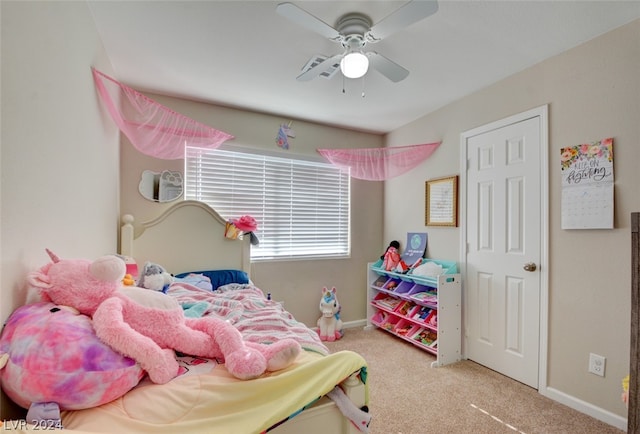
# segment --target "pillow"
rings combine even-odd
[[[14,402],[24,408],[29,408],[32,402],[56,402],[62,410],[73,410],[95,407],[111,401],[123,395],[137,384],[145,373],[134,360],[120,355],[97,338],[93,329],[91,317],[74,313],[67,309],[49,302],[41,302],[26,305],[16,309],[8,319],[0,337],[0,355],[5,363],[0,365],[0,381],[5,392]]]
[[[216,289],[221,286],[232,283],[245,284],[249,283],[249,278],[246,272],[240,270],[229,269],[225,270],[215,270],[195,271],[178,274],[174,277],[179,278],[183,278],[191,274],[198,274],[206,276],[210,280],[212,288]]]
[[[179,282],[186,283],[204,290],[211,291],[213,290],[210,279],[202,274],[189,273],[183,277],[178,277],[174,276],[174,282]]]

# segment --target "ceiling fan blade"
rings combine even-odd
[[[377,42],[396,32],[417,22],[437,12],[438,8],[437,0],[414,0],[407,3],[374,25],[372,27],[366,35],[366,39],[370,42]]]
[[[291,3],[286,2],[284,3],[280,3],[276,8],[276,12],[280,15],[290,20],[299,25],[315,32],[331,40],[337,40],[341,38],[341,36],[337,30],[331,27],[331,26],[295,5]]]
[[[301,81],[308,81],[313,79],[317,77],[324,72],[331,68],[334,64],[339,62],[343,54],[338,54],[324,60],[316,65],[308,69],[298,76],[297,75],[296,80]]]
[[[375,69],[390,80],[394,82],[398,82],[404,80],[409,75],[409,71],[387,58],[375,52],[368,52],[366,54],[370,62],[370,66]]]

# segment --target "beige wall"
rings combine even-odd
[[[549,103],[549,207],[550,211],[549,270],[549,289],[548,384],[550,395],[611,422],[626,418],[626,410],[620,399],[622,377],[627,374],[629,361],[630,293],[630,236],[629,213],[640,210],[639,184],[640,137],[640,21],[636,21],[537,65],[426,116],[389,134],[388,146],[441,139],[444,143],[421,168],[385,184],[385,239],[402,237],[407,230],[424,229],[424,180],[460,173],[460,134],[464,131]],[[561,230],[560,225],[560,204],[561,182],[558,157],[560,148],[607,138],[614,137],[615,203],[615,230]],[[459,259],[460,230],[456,228],[429,228],[429,256],[444,259]],[[606,377],[602,378],[586,372],[590,351],[607,357]],[[413,189],[412,196],[418,199],[408,202],[403,196],[392,193],[408,186]],[[401,214],[395,211],[401,207],[407,210]]]
[[[104,117],[95,93],[90,69],[92,65],[110,72],[110,67],[86,4],[82,2],[21,2],[1,1],[1,121],[1,210],[0,247],[1,251],[0,280],[0,312],[3,322],[14,309],[23,303],[26,273],[45,264],[48,260],[44,250],[46,246],[65,257],[95,257],[116,251],[115,231],[118,219],[118,135],[113,123]],[[0,409],[0,420],[10,417],[15,410],[3,394]]]
[[[336,286],[342,307],[342,317],[344,321],[362,320],[366,315],[366,263],[376,259],[382,248],[382,183],[361,181],[353,179],[351,183],[352,190],[351,225],[352,236],[351,257],[345,260],[283,261],[256,262],[252,264],[252,278],[263,290],[271,292],[274,299],[285,302],[286,308],[299,320],[310,326],[314,326],[319,316],[318,306],[322,287]],[[232,147],[236,145],[274,152],[284,157],[297,155],[318,156],[316,148],[379,147],[383,144],[383,136],[339,129],[301,121],[293,120],[291,125],[297,137],[290,140],[290,150],[282,150],[276,146],[275,139],[280,123],[288,123],[291,119],[199,103],[156,95],[148,95],[152,98],[170,108],[203,123],[232,134],[236,137],[224,144]],[[122,147],[121,170],[121,212],[133,214],[140,222],[154,217],[169,204],[159,204],[143,199],[137,189],[142,170],[160,171],[166,169],[183,171],[184,160],[167,161],[156,159],[140,154],[125,137]],[[169,270],[175,273],[190,270]]]

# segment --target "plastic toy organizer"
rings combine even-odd
[[[433,260],[428,260],[443,266],[443,274],[432,277],[403,274],[382,269],[382,261],[370,264],[369,281],[369,299],[370,323],[396,336],[408,341],[422,349],[437,356],[438,360],[433,365],[441,365],[459,360],[460,304],[460,276],[457,272],[456,262]],[[448,356],[447,360],[440,360],[440,342],[446,347]],[[444,328],[450,331],[448,337],[444,337]]]
[[[378,310],[370,320],[375,325],[408,340],[417,345],[424,346],[426,350],[435,354],[437,350],[437,326],[438,304],[437,292],[434,288],[419,284],[394,278],[383,277],[385,281],[377,288],[381,291],[376,294],[371,302]]]

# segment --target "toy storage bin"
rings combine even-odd
[[[396,325],[401,319],[397,316],[389,315],[386,320],[382,323],[381,327],[389,331],[393,331]]]
[[[415,304],[409,312],[408,311],[407,317],[411,318],[415,320],[417,318],[414,318],[417,313],[421,310],[422,306],[416,305]]]
[[[412,309],[407,316],[414,321],[419,321],[424,322],[433,308],[427,306],[415,305],[413,309]]]
[[[398,285],[394,292],[398,295],[400,296],[405,295],[407,295],[411,293],[412,289],[415,285],[413,282],[402,280]]]
[[[423,284],[415,283],[412,287],[410,291],[407,295],[409,297],[413,296],[415,294],[423,292],[434,291],[435,287],[427,286]]]
[[[385,291],[395,292],[397,288],[401,283],[402,282],[400,279],[396,278],[391,278],[383,285],[382,289],[387,290]]]
[[[407,334],[406,333],[406,338],[410,339],[422,330],[424,330],[424,327],[414,324]]]
[[[389,278],[388,277],[383,275],[384,276],[379,276],[371,285],[377,288],[382,288],[389,280]]]
[[[441,274],[455,274],[458,272],[457,263],[453,261],[445,261],[439,260],[425,259],[421,265],[428,263],[434,263],[441,266],[443,271]],[[412,270],[410,270],[406,277],[417,283],[426,284],[432,286],[437,286],[437,276],[426,276],[414,275]]]
[[[457,265],[456,261],[449,261],[433,259],[424,258],[422,264],[432,262],[442,266],[443,270],[443,274],[455,274],[458,272]],[[400,275],[403,273],[397,273],[393,271],[388,271],[383,268],[383,260],[379,258],[379,260],[372,264],[371,263],[371,268],[377,272],[377,274],[386,276],[393,275]]]
[[[381,276],[391,277],[395,278],[399,280],[402,279],[404,280],[405,274],[392,271],[388,271],[383,268],[383,260],[379,259],[379,260],[372,264],[371,265],[371,269],[377,274]]]
[[[383,311],[377,311],[371,318],[371,322],[380,327],[385,323],[389,316],[389,314]]]
[[[427,347],[431,347],[437,340],[437,333],[433,330],[426,328],[421,328],[414,333],[410,335],[411,339],[412,339],[418,343]]]
[[[382,268],[383,261],[379,259],[379,260],[372,264],[370,267],[372,271],[381,276],[385,276],[396,280],[400,280],[412,282],[429,285],[434,287],[437,286],[437,277],[432,277],[413,275],[411,271],[405,274],[392,271],[387,271]],[[457,263],[454,261],[447,261],[431,259],[425,259],[422,264],[432,262],[442,266],[443,274],[456,274],[458,271]]]
[[[425,306],[432,306],[436,308],[438,304],[438,300],[437,291],[433,290],[429,291],[424,291],[415,293],[410,296],[410,299],[416,303]]]
[[[372,300],[372,304],[379,308],[388,310],[389,311],[394,311],[400,303],[402,301],[383,292],[379,292]]]
[[[437,332],[438,328],[437,321],[438,313],[438,309],[431,309],[431,310],[428,316],[423,320],[424,324],[424,327]]]
[[[402,300],[394,310],[394,313],[401,316],[407,316],[412,309],[413,309],[414,305],[411,301]]]
[[[401,319],[394,327],[392,331],[396,334],[400,336],[407,336],[415,326],[411,322],[404,319]]]
[[[441,266],[443,270],[443,274],[455,274],[458,272],[457,263],[454,261],[449,261],[430,259],[424,259],[421,265],[427,263],[434,263]],[[421,276],[416,276],[419,277]]]
[[[389,276],[390,271],[386,271],[383,267],[383,261],[384,260],[380,259],[371,265],[371,269],[375,271],[378,275],[385,276]]]

